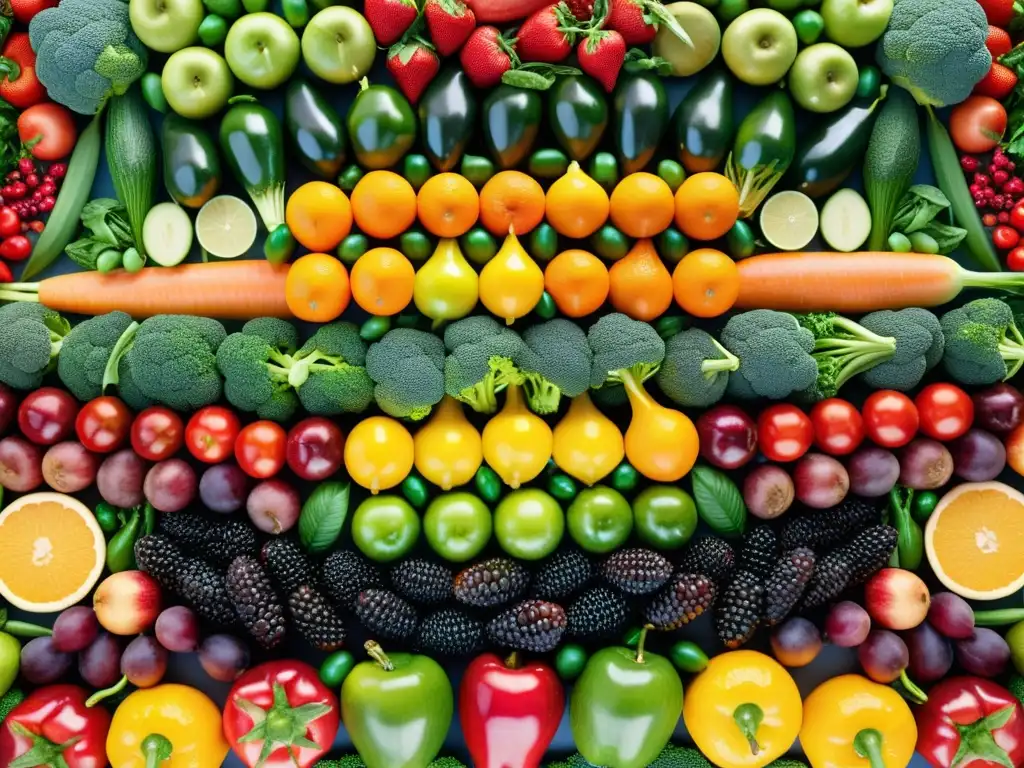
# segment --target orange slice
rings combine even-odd
[[[925,547],[929,562],[938,579],[951,591],[967,599],[992,600],[1012,595],[1024,586],[1024,495],[1004,484],[997,482],[963,484],[948,492],[941,500],[928,521],[925,532]]]
[[[103,534],[91,511],[77,499],[58,493],[46,492],[26,495],[7,506],[0,514],[0,595],[18,608],[35,613],[48,613],[62,610],[78,602],[89,594],[101,574],[105,559],[105,542]]]

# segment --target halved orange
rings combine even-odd
[[[1014,594],[1024,586],[1024,495],[1001,482],[965,483],[950,491],[942,498],[928,521],[925,531],[925,547],[929,562],[938,579],[951,591],[965,598],[980,600],[994,600]]]
[[[63,610],[86,597],[98,580],[104,567],[106,546],[103,533],[90,510],[84,504],[69,496],[51,492],[24,495],[6,507],[0,515],[0,595],[16,607],[34,613],[49,613]]]

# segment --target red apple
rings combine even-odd
[[[917,627],[925,620],[930,606],[930,594],[927,586],[917,575],[909,571],[897,568],[884,568],[874,575],[867,583],[865,589],[865,606],[873,621],[890,630],[907,630]]]
[[[100,583],[94,595],[94,608],[97,619],[102,627],[113,634],[126,636],[139,634],[152,627],[160,611],[161,603],[161,593],[159,585],[152,577],[141,571],[125,571],[110,575]]]

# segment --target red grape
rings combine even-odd
[[[220,682],[234,682],[250,665],[250,653],[248,648],[243,642],[231,635],[217,634],[206,638],[201,645],[198,652],[200,664],[206,673],[212,678]]]
[[[43,453],[39,447],[21,437],[11,435],[0,440],[0,487],[19,493],[31,492],[43,482],[42,464]]]
[[[55,648],[51,637],[38,637],[29,641],[22,649],[20,659],[20,674],[28,682],[33,685],[48,685],[56,682],[66,675],[71,666],[73,659],[73,655],[60,652]]]
[[[825,624],[825,632],[829,642],[836,646],[850,648],[859,646],[865,641],[871,629],[871,621],[868,612],[860,605],[851,601],[843,601],[833,606],[829,612]]]
[[[827,509],[838,505],[844,500],[849,490],[849,477],[845,468],[837,459],[823,454],[811,453],[801,458],[796,465],[794,472],[794,479],[796,498],[806,506],[816,509]]]
[[[227,463],[211,466],[205,470],[199,484],[199,493],[202,503],[212,511],[225,514],[234,512],[244,507],[249,491],[250,479],[236,464]]]
[[[196,616],[189,608],[182,606],[173,606],[166,609],[159,614],[155,624],[155,635],[160,644],[169,651],[182,653],[194,651],[198,645],[199,628]]]
[[[158,511],[169,513],[180,511],[189,505],[195,497],[197,488],[197,479],[194,471],[190,465],[182,459],[173,458],[158,462],[147,472],[143,487],[146,498]]]
[[[63,493],[76,493],[90,487],[96,478],[98,463],[96,455],[88,451],[81,443],[74,441],[63,441],[50,447],[43,456],[42,473],[46,482],[53,490]]]
[[[906,632],[903,636],[910,653],[909,673],[916,682],[928,684],[943,679],[953,665],[953,649],[950,641],[937,632],[932,626],[925,622]]]
[[[951,592],[943,592],[933,595],[926,620],[944,636],[956,640],[969,638],[973,635],[975,627],[975,619],[973,609],[964,599]]]
[[[899,458],[901,470],[899,480],[903,485],[916,490],[931,490],[939,488],[949,482],[954,468],[952,456],[945,446],[934,440],[927,438],[916,438],[900,451]]]
[[[972,482],[986,482],[994,479],[1005,469],[1007,454],[1002,441],[991,433],[978,429],[971,429],[948,446],[953,457],[955,475],[963,479]]]
[[[820,633],[815,625],[805,618],[796,617],[788,620],[774,629],[771,638],[771,646],[776,659],[786,667],[802,667],[811,663],[819,654],[822,648],[822,641]]]
[[[763,464],[753,468],[744,480],[743,489],[744,500],[751,514],[761,519],[770,520],[779,517],[789,509],[793,502],[795,493],[793,481],[788,473],[780,467],[770,464]]]
[[[1004,672],[1011,658],[1011,650],[1003,637],[990,628],[976,628],[970,638],[959,640],[955,643],[957,661],[968,673],[988,678],[997,677]]]
[[[879,497],[888,494],[898,481],[900,472],[900,463],[891,451],[877,446],[866,446],[857,450],[847,461],[847,468],[850,479],[850,489],[855,495],[870,498]]]
[[[866,675],[876,682],[887,684],[899,678],[909,664],[910,658],[908,649],[904,641],[896,634],[887,630],[872,630],[864,641],[858,648],[858,659]]]
[[[132,640],[127,647],[121,657],[121,671],[130,683],[140,688],[146,688],[154,686],[161,682],[166,672],[168,661],[168,651],[152,637],[143,635]]]
[[[122,648],[119,638],[112,634],[104,632],[97,637],[95,641],[79,654],[78,662],[79,674],[89,685],[100,689],[107,688],[115,684],[121,676],[120,663]]]
[[[63,611],[56,619],[53,626],[53,641],[55,648],[59,651],[67,653],[76,653],[86,648],[97,638],[99,631],[99,625],[94,611],[91,607],[83,606],[74,606]]]
[[[144,501],[143,480],[147,469],[145,461],[130,449],[126,448],[111,454],[104,459],[97,472],[96,483],[100,495],[107,503],[117,507],[128,509],[140,504]]]
[[[279,479],[270,479],[259,483],[250,493],[246,503],[248,515],[253,524],[261,531],[275,535],[287,532],[297,523],[301,509],[301,502],[298,492],[286,482]]]

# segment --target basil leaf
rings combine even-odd
[[[303,504],[298,525],[300,542],[310,553],[320,553],[329,550],[339,537],[348,513],[350,494],[350,483],[345,482],[332,481],[321,483]]]
[[[746,526],[748,512],[740,491],[736,484],[725,474],[708,466],[698,465],[691,472],[693,492],[699,517],[717,534],[727,537],[738,537],[743,534]]]

